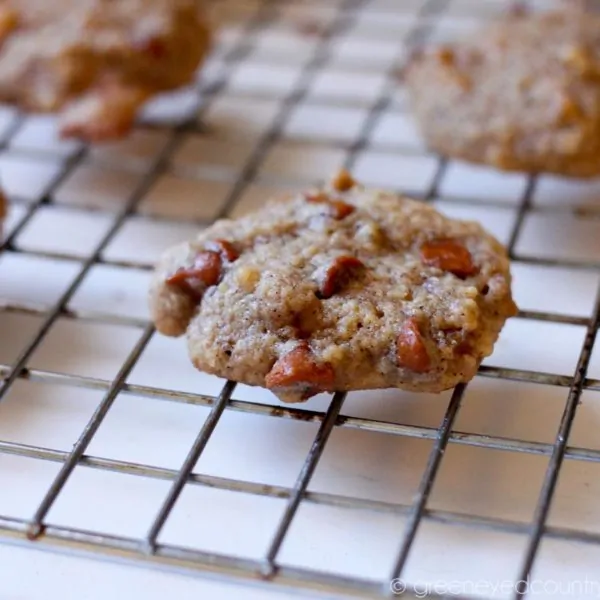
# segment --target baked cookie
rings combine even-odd
[[[128,133],[140,106],[154,94],[179,87],[189,82],[207,53],[210,43],[209,29],[197,0],[0,0],[0,101],[17,105],[30,111],[62,112],[61,135],[95,141],[119,138]]]
[[[444,155],[478,163],[485,163],[505,171],[546,172],[575,177],[590,177],[600,174],[600,15],[575,9],[540,13],[516,13],[503,18],[467,39],[453,44],[428,48],[412,57],[404,73],[411,104],[424,137],[430,148]]]
[[[151,314],[159,332],[169,336],[187,335],[190,356],[197,369],[245,384],[267,387],[284,402],[301,402],[318,393],[392,387],[436,393],[472,379],[482,359],[489,355],[506,319],[516,314],[516,307],[511,296],[511,278],[506,250],[477,223],[450,220],[426,204],[389,192],[362,188],[344,171],[328,186],[268,202],[262,209],[236,220],[219,220],[193,240],[168,250],[157,266],[150,289]]]

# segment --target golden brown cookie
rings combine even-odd
[[[118,138],[127,134],[141,105],[154,94],[179,87],[189,82],[207,53],[210,43],[209,29],[197,0],[6,0],[0,3],[0,101],[12,103],[31,111],[61,111],[60,135],[94,141]]]
[[[504,248],[477,223],[448,219],[426,204],[389,192],[362,188],[344,173],[327,186],[268,202],[262,209],[236,220],[221,220],[202,232],[194,241],[183,243],[167,251],[159,262],[150,289],[151,314],[159,332],[171,336],[187,335],[189,353],[195,366],[203,371],[250,385],[267,387],[283,401],[300,402],[317,393],[393,387],[435,393],[472,379],[482,359],[490,354],[506,319],[515,314],[508,258]]]
[[[566,10],[542,13],[517,14],[501,19],[469,38],[449,45],[428,48],[413,57],[404,73],[413,109],[422,132],[430,148],[444,155],[477,163],[485,163],[500,169],[535,173],[548,172],[569,176],[588,177],[600,174],[600,15],[579,10]]]

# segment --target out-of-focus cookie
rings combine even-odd
[[[0,5],[0,101],[14,104],[31,111],[61,112],[60,134],[65,137],[96,141],[120,138],[129,132],[138,110],[144,102],[157,93],[177,88],[190,82],[210,47],[210,31],[198,0],[4,0]]]
[[[187,335],[190,356],[197,369],[245,384],[266,387],[285,402],[300,402],[318,393],[392,387],[436,393],[473,378],[482,359],[490,354],[506,319],[517,312],[512,298],[509,262],[504,248],[477,223],[448,219],[426,204],[389,192],[362,188],[344,171],[329,186],[268,201],[262,209],[236,220],[219,220],[193,240],[167,250],[156,268],[150,291],[151,314],[159,332],[169,336]]]
[[[567,176],[588,177],[600,174],[600,15],[575,9],[542,13],[514,14],[489,25],[469,38],[452,44],[424,49],[410,60],[404,74],[413,109],[425,139],[430,148],[446,156],[491,165],[501,170],[537,173],[548,172]]]

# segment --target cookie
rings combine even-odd
[[[234,220],[219,220],[193,240],[168,249],[157,265],[150,288],[150,311],[157,330],[168,337],[186,334],[191,360],[199,370],[249,385],[266,387],[284,402],[301,402],[320,392],[391,388],[438,393],[473,378],[482,359],[490,354],[506,319],[517,313],[511,294],[510,264],[503,246],[476,223],[453,220],[442,215],[429,205],[394,193],[366,188],[354,182],[348,173],[342,172],[328,186],[267,201],[261,209]]]
[[[450,44],[427,48],[414,55],[405,69],[404,76],[413,112],[428,146],[443,155],[475,163],[487,164],[501,170],[534,173],[544,172],[573,177],[590,177],[600,174],[600,15],[579,10],[559,10],[543,13],[517,13],[493,23],[469,38]]]
[[[60,133],[62,137],[98,141],[121,138],[129,132],[139,107],[154,94],[177,88],[191,81],[211,45],[209,27],[196,0],[35,0],[4,0],[0,5],[0,101],[13,104],[31,111],[61,113]]]

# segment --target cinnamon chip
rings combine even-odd
[[[7,6],[2,6],[0,9],[0,42],[4,41],[12,31],[13,31],[19,26],[19,15],[17,11]]]
[[[397,337],[396,348],[397,361],[399,366],[420,373],[427,372],[431,366],[431,361],[426,346],[415,319],[411,318],[404,322]]]
[[[302,399],[307,399],[318,393],[326,391],[332,391],[335,379],[334,369],[330,363],[318,363],[307,342],[303,341],[293,350],[277,360],[269,373],[265,376],[265,384],[268,389],[275,389],[279,391],[302,389]]]
[[[337,220],[340,220],[351,214],[355,211],[355,207],[347,203],[340,200],[332,199],[325,193],[313,193],[311,194],[306,194],[305,197],[307,202],[321,204],[325,205],[327,209],[327,214]]]
[[[164,40],[156,37],[152,37],[136,43],[133,45],[138,49],[154,59],[159,60],[164,58],[167,54],[167,47]]]
[[[217,252],[224,258],[230,262],[233,262],[239,258],[239,253],[235,247],[232,243],[221,239],[216,240],[207,242],[205,245],[206,249],[212,251]]]
[[[174,274],[167,278],[166,283],[178,287],[193,297],[197,302],[201,300],[206,288],[217,284],[221,278],[224,262],[234,262],[239,257],[239,253],[232,243],[218,238],[204,244],[204,250],[198,253],[191,267],[183,267],[177,270]]]
[[[454,51],[451,47],[443,46],[435,49],[435,55],[438,60],[443,64],[449,66],[454,65],[456,56]]]
[[[331,297],[342,289],[352,275],[365,266],[357,257],[349,255],[344,255],[335,258],[325,271],[319,286],[319,298],[326,299]]]
[[[460,278],[465,278],[475,274],[479,271],[474,264],[470,253],[466,247],[456,240],[449,238],[439,238],[441,239],[432,240],[425,242],[420,249],[422,260],[426,265],[436,267],[442,270],[452,273]]]
[[[338,200],[330,202],[330,207],[329,212],[331,216],[337,220],[340,220],[350,215],[355,211],[355,207],[349,204]]]
[[[167,284],[175,286],[181,289],[199,301],[202,297],[206,288],[215,285],[219,280],[221,275],[222,261],[220,254],[210,250],[199,252],[196,257],[192,266],[180,268],[166,280]]]
[[[344,192],[349,190],[356,185],[356,181],[352,177],[350,173],[345,169],[341,169],[336,175],[333,179],[331,183],[333,188],[340,192]]]

